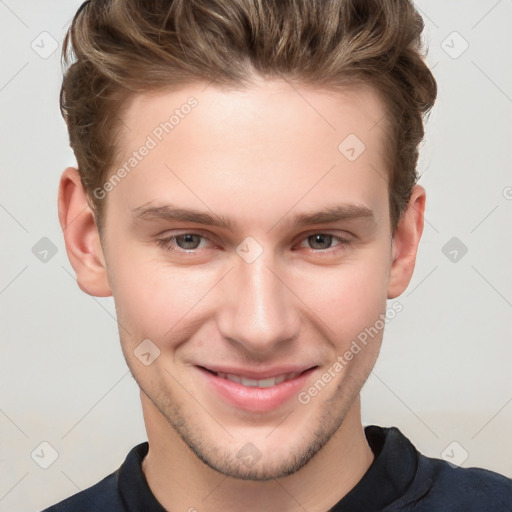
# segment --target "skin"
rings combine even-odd
[[[122,134],[122,163],[170,113],[193,95],[199,103],[105,198],[105,230],[101,241],[76,169],[68,167],[62,175],[59,194],[59,215],[70,260],[81,289],[92,296],[114,296],[124,357],[139,387],[150,449],[142,467],[154,496],[167,510],[327,511],[357,484],[374,459],[365,437],[360,414],[360,391],[375,363],[382,340],[382,330],[305,406],[294,398],[267,412],[248,412],[223,401],[196,367],[223,364],[261,369],[286,364],[316,366],[301,390],[308,390],[364,330],[374,324],[386,309],[386,300],[401,295],[411,278],[423,225],[425,190],[415,185],[409,204],[393,234],[383,156],[386,138],[379,122],[385,114],[383,103],[370,87],[338,93],[276,81],[255,80],[255,86],[245,90],[223,90],[207,84],[189,84],[182,89],[135,96],[122,117],[127,129]],[[232,233],[224,227],[163,219],[136,219],[135,208],[172,203],[228,218],[237,225]],[[365,206],[373,216],[296,227],[289,221],[297,215],[337,204]],[[353,163],[337,149],[349,133],[357,134],[367,148]],[[133,353],[143,339],[149,339],[160,349],[160,356],[147,367]],[[238,255],[236,248],[250,235],[264,251],[250,264]],[[262,456],[251,468],[240,463],[236,453],[250,441]],[[186,233],[202,235],[185,240],[177,238],[162,246],[158,240]],[[312,234],[334,235],[316,242]]]

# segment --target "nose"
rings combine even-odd
[[[254,357],[263,357],[281,348],[298,336],[300,324],[300,312],[297,308],[297,299],[286,281],[286,276],[281,267],[277,268],[273,261],[273,255],[264,251],[255,261],[249,263],[240,258],[236,259],[235,267],[226,278],[220,291],[223,295],[220,301],[222,305],[218,315],[218,327],[221,334],[232,343],[238,344]]]

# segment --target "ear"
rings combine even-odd
[[[64,236],[66,249],[68,257],[77,277],[77,282],[81,290],[90,295],[94,296],[103,297],[112,295],[107,276],[105,260],[102,249],[94,215],[88,204],[86,195],[77,169],[69,166],[62,174],[59,187],[58,204],[59,220]]]
[[[415,265],[417,250],[423,230],[424,222],[424,214],[426,198],[426,193],[423,187],[416,185],[412,188],[412,193],[406,210],[402,213],[392,240],[392,263],[389,276],[387,297],[390,299],[397,297],[403,293],[407,287],[411,279]]]

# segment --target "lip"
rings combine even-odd
[[[232,366],[222,366],[210,365],[207,367],[199,367],[208,370],[212,372],[238,375],[257,380],[261,380],[291,373],[301,373],[313,367],[311,366],[288,365],[274,366],[274,367],[259,371],[254,369],[254,367],[245,369]]]
[[[230,367],[211,367],[205,368],[197,365],[198,369],[210,388],[225,401],[231,405],[249,412],[263,412],[270,411],[279,407],[298,394],[311,374],[317,367],[304,368],[288,366],[277,367],[264,371],[259,372],[247,369],[237,369]],[[229,373],[259,380],[278,376],[283,374],[301,372],[297,377],[266,388],[250,387],[217,376],[211,372]]]

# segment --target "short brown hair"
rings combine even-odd
[[[283,78],[294,83],[332,89],[365,83],[373,86],[383,100],[387,111],[385,127],[389,138],[385,158],[389,182],[390,216],[394,230],[410,198],[411,190],[417,179],[418,146],[424,136],[423,117],[433,107],[437,92],[436,82],[424,59],[421,37],[424,26],[422,18],[409,0],[89,0],[78,10],[65,37],[62,52],[63,63],[68,66],[73,52],[76,59],[66,70],[60,93],[60,107],[67,124],[71,147],[75,154],[83,186],[101,232],[103,204],[93,193],[113,168],[119,151],[121,116],[129,98],[136,94],[202,81],[241,88],[250,83],[250,74],[268,78]]]

